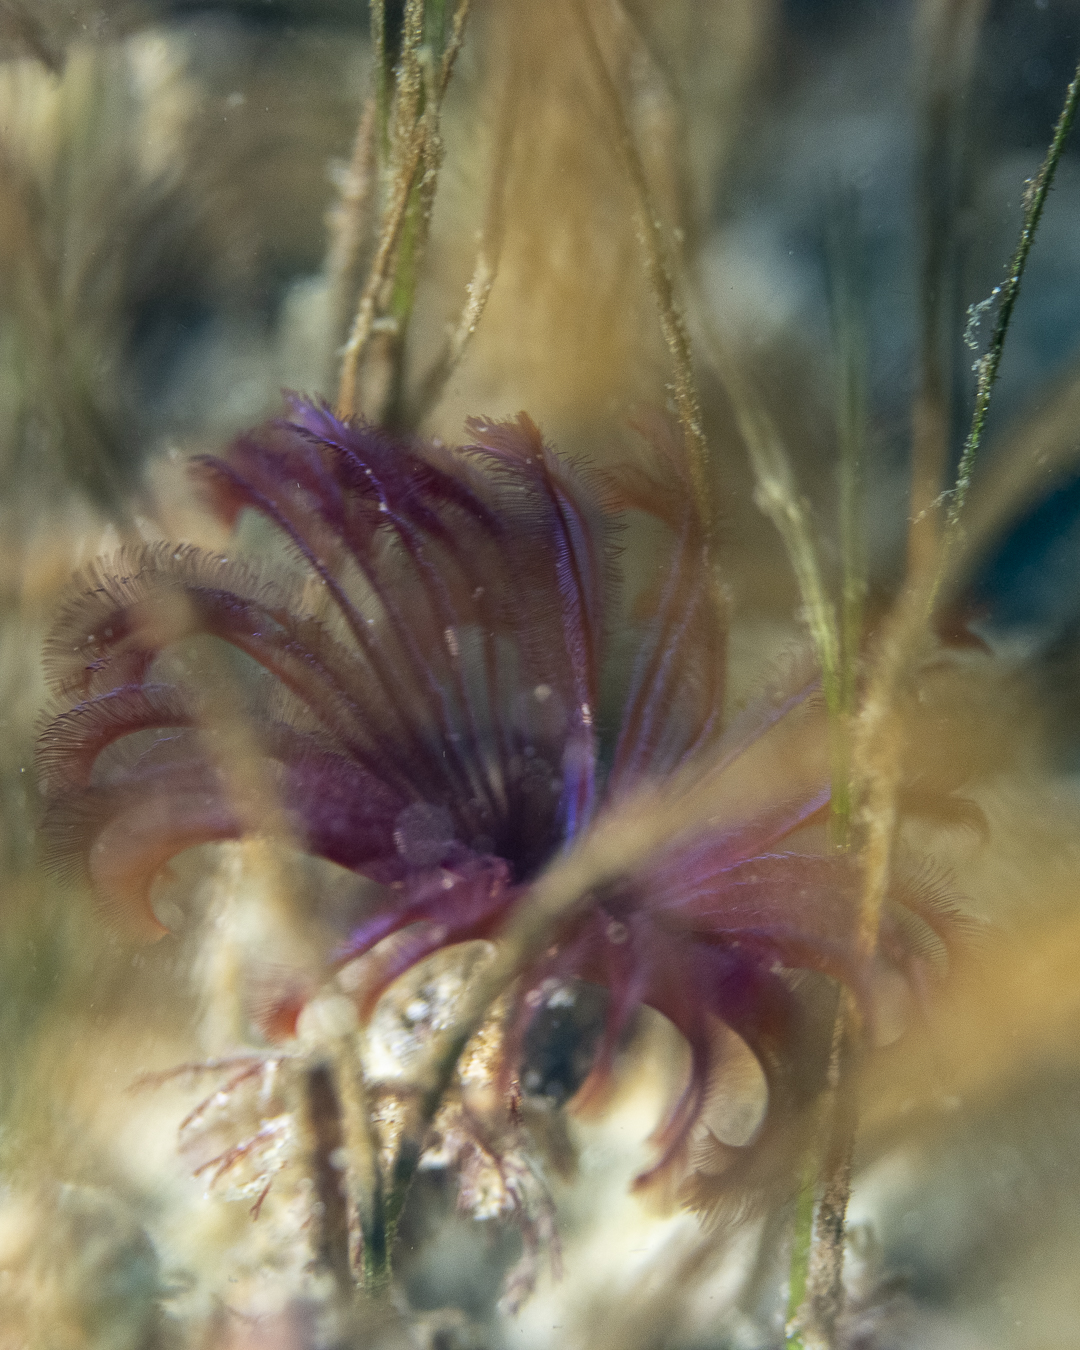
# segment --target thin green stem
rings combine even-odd
[[[852,1087],[858,1068],[861,1029],[854,997],[846,990],[839,990],[837,998],[828,1073],[818,1106],[815,1136],[807,1157],[797,1204],[790,1272],[786,1350],[826,1350],[834,1345],[835,1329],[843,1307],[843,1270],[846,1216],[850,1192],[851,1166],[857,1121],[856,1096]]]
[[[838,357],[837,422],[839,457],[839,524],[842,578],[839,621],[832,619],[835,666],[831,679],[823,663],[823,677],[829,714],[831,790],[829,831],[832,848],[845,853],[850,847],[854,803],[852,741],[857,692],[865,582],[865,556],[860,527],[862,496],[862,455],[866,440],[865,328],[859,306],[859,251],[855,202],[841,202],[829,233],[832,322]],[[828,1081],[821,1102],[816,1136],[808,1152],[797,1200],[789,1272],[788,1322],[785,1337],[786,1350],[802,1350],[829,1343],[842,1298],[843,1239],[855,1118],[844,1106],[850,1094],[844,1048],[857,1033],[857,1016],[849,999],[841,993],[837,1006]]]
[[[841,656],[840,705],[844,715],[851,715],[855,708],[858,664],[866,586],[866,559],[861,527],[863,496],[862,459],[867,434],[865,351],[865,331],[853,299],[845,290],[838,302],[838,329],[840,341],[839,424],[839,515],[842,576],[840,638]]]
[[[378,159],[380,170],[385,170],[389,157],[389,109],[391,72],[386,42],[386,9],[385,0],[371,0],[371,37],[374,59],[375,95],[377,130]]]
[[[390,1291],[393,1229],[387,1223],[385,1187],[379,1155],[380,1146],[356,1037],[348,1034],[335,1046],[333,1057],[336,1084],[341,1105],[342,1130],[348,1159],[349,1196],[360,1232],[360,1273],[364,1290],[370,1297],[382,1298]]]
[[[791,1257],[789,1265],[789,1287],[785,1344],[788,1350],[803,1350],[802,1334],[796,1319],[805,1299],[810,1262],[819,1161],[816,1150],[810,1150],[807,1155],[796,1203],[793,1228]]]
[[[310,1147],[310,1170],[316,1202],[312,1209],[315,1229],[313,1245],[317,1264],[333,1278],[340,1299],[346,1303],[351,1299],[354,1288],[349,1252],[349,1227],[348,1204],[343,1184],[343,1174],[334,1162],[345,1141],[339,1098],[331,1065],[326,1062],[316,1062],[305,1070],[303,1088]]]
[[[407,204],[398,246],[398,256],[393,275],[393,285],[388,310],[401,328],[407,321],[414,303],[417,273],[417,250],[422,224],[423,203],[419,184],[414,184]]]
[[[839,528],[841,567],[837,709],[832,728],[833,782],[831,821],[834,847],[843,850],[849,848],[852,810],[852,722],[855,715],[866,583],[866,562],[862,528],[862,460],[867,434],[866,366],[866,330],[859,301],[862,291],[861,256],[856,201],[849,199],[839,204],[829,237],[832,319],[838,357],[837,416],[839,459]]]
[[[1019,292],[1024,271],[1050,188],[1073,123],[1080,98],[1080,65],[1078,65],[1059,116],[1047,154],[1035,179],[1025,189],[1023,219],[1018,244],[1007,269],[1005,280],[992,296],[999,300],[998,312],[989,348],[976,364],[977,384],[976,399],[970,430],[963,449],[956,481],[950,496],[946,522],[946,536],[942,565],[959,532],[960,520],[982,438],[1008,329]]]
[[[427,0],[425,7],[423,31],[425,43],[433,53],[441,53],[444,47],[445,31],[446,0]]]

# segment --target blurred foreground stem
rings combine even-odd
[[[638,233],[642,246],[647,276],[656,302],[663,337],[674,369],[674,395],[699,513],[710,532],[713,513],[708,470],[708,448],[694,372],[688,331],[678,300],[673,263],[636,141],[621,97],[598,41],[586,0],[573,0],[573,8],[586,55],[615,128],[617,143],[634,196]]]

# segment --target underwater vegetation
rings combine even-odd
[[[1069,1340],[1077,1240],[1075,636],[1075,327],[1054,298],[1080,276],[1057,213],[1076,191],[1069,140],[1078,97],[1072,5],[929,1],[894,7],[627,0],[406,0],[406,4],[3,6],[0,403],[4,482],[3,1017],[8,1065],[0,1089],[0,1350],[18,1347],[1037,1346]]]

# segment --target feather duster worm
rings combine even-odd
[[[197,460],[193,468],[226,523],[250,508],[282,533],[309,572],[306,609],[285,589],[264,584],[239,564],[189,548],[147,547],[95,568],[64,608],[47,648],[47,668],[63,708],[43,733],[38,757],[47,803],[44,831],[57,862],[88,877],[108,905],[148,934],[159,930],[148,899],[155,872],[180,849],[251,830],[253,809],[237,796],[200,723],[199,690],[164,678],[157,658],[182,637],[210,634],[255,659],[291,696],[255,720],[259,771],[300,847],[385,885],[385,904],[342,943],[341,964],[372,952],[389,934],[410,930],[377,954],[356,996],[366,1014],[396,975],[446,945],[494,937],[549,861],[644,788],[661,788],[689,764],[707,765],[709,811],[572,912],[521,979],[505,1042],[511,1069],[547,981],[578,977],[608,987],[606,1026],[579,1101],[592,1099],[610,1078],[616,1045],[638,1006],[651,1005],[676,1025],[691,1049],[690,1081],[658,1135],[659,1159],[644,1181],[684,1155],[707,1101],[720,1023],[736,1031],[760,1061],[770,1096],[764,1123],[718,1178],[704,1173],[693,1197],[703,1205],[759,1187],[762,1167],[820,1089],[804,970],[845,982],[866,1003],[871,975],[856,959],[857,878],[849,859],[827,852],[812,824],[828,806],[827,734],[813,670],[798,671],[723,726],[725,611],[709,562],[705,531],[680,453],[660,439],[650,455],[595,484],[554,455],[531,420],[468,423],[473,442],[461,449],[401,440],[293,398],[291,416],[238,439],[226,457]],[[628,508],[654,516],[669,540],[661,580],[632,626],[635,656],[623,676],[610,656],[620,611],[610,513]],[[929,948],[950,949],[964,925],[935,887],[915,882],[895,884],[878,955],[921,981]]]

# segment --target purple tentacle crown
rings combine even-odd
[[[812,671],[797,672],[724,725],[725,607],[681,453],[661,440],[649,455],[610,474],[602,488],[558,458],[526,415],[506,423],[472,420],[464,448],[400,440],[294,397],[288,417],[239,438],[223,458],[201,458],[192,467],[226,522],[251,509],[282,534],[308,575],[303,588],[266,583],[245,566],[186,547],[147,546],[95,567],[71,595],[48,644],[46,662],[60,708],[42,735],[38,762],[46,801],[45,836],[57,863],[89,881],[108,908],[148,936],[162,932],[148,901],[155,873],[182,849],[249,831],[253,814],[204,735],[199,690],[162,671],[161,655],[183,638],[213,636],[267,671],[274,689],[253,719],[261,794],[271,794],[300,847],[385,886],[385,905],[344,942],[339,959],[354,960],[406,927],[365,988],[366,1010],[396,975],[442,946],[494,936],[548,862],[644,787],[657,789],[693,764],[705,764],[715,789],[709,811],[571,916],[521,980],[506,1053],[520,1051],[537,990],[549,979],[585,978],[609,989],[607,1020],[581,1100],[590,1099],[611,1075],[615,1049],[638,1006],[650,1005],[674,1023],[691,1048],[690,1082],[658,1135],[658,1171],[685,1154],[710,1090],[721,1028],[737,1032],[764,1069],[770,1106],[755,1136],[723,1170],[702,1173],[690,1197],[703,1206],[747,1188],[817,1089],[808,1054],[807,970],[846,983],[863,997],[869,977],[854,955],[859,882],[850,860],[827,852],[813,823],[829,805],[827,733]],[[932,885],[897,882],[883,920],[879,960],[919,975],[934,945],[947,952],[964,925]],[[646,512],[668,541],[659,580],[636,606],[620,600],[611,511]]]

